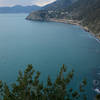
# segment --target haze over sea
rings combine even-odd
[[[51,75],[52,79],[54,79],[57,74],[59,67],[64,63],[67,67],[69,69],[73,68],[75,71],[75,78],[77,78],[76,86],[78,86],[80,79],[82,79],[87,76],[88,82],[90,84],[92,83],[93,77],[92,77],[94,69],[100,66],[100,44],[90,33],[86,32],[78,26],[68,24],[49,22],[45,22],[31,21],[25,20],[27,14],[0,14],[0,80],[7,81],[9,84],[15,81],[18,73],[18,70],[22,70],[25,69],[26,65],[29,64],[33,64],[36,69],[40,71],[41,71],[41,80],[47,79],[46,78],[48,74]],[[92,90],[91,85],[87,87],[90,92]],[[90,93],[89,95],[91,95],[91,92]]]

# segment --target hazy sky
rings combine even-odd
[[[36,5],[43,6],[49,3],[56,1],[57,0],[0,0],[0,6],[8,6],[21,5],[25,6],[28,5]]]

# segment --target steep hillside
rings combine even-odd
[[[69,6],[77,0],[57,0],[57,1],[52,3],[52,4],[47,5],[44,7],[43,8],[43,9],[48,10],[60,10],[64,9]]]
[[[100,38],[100,0],[57,0],[57,1],[44,7],[43,8],[41,11],[36,12],[32,12],[27,18],[27,19],[32,20],[39,20],[39,17],[41,21],[51,21],[51,19],[55,19],[59,21],[59,19],[64,19],[63,22],[66,21],[64,22],[71,20],[71,24],[73,22],[77,23],[78,21],[78,24],[82,25],[82,26],[87,28],[87,29],[95,34],[95,36]],[[52,20],[54,21],[56,20]]]
[[[71,16],[74,20],[80,20],[82,23],[82,25],[87,26],[92,32],[96,33],[100,33],[100,0],[80,0],[76,3],[71,5],[68,9],[69,12]]]
[[[42,21],[46,20],[46,21],[50,19],[51,18],[65,18],[67,14],[65,11],[66,8],[70,6],[75,2],[78,0],[57,0],[57,1],[43,7],[42,10],[33,12],[25,19],[34,20],[44,20]]]

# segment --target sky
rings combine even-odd
[[[57,0],[0,0],[0,6],[4,7],[2,6],[8,6],[21,5],[23,6],[32,5],[44,6],[45,5],[53,2]]]

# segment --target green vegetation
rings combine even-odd
[[[40,76],[40,72],[39,71],[35,71],[32,65],[28,65],[24,72],[24,73],[21,71],[19,71],[19,75],[18,75],[16,83],[13,83],[9,89],[9,86],[1,81],[0,82],[0,100],[88,100],[87,97],[88,94],[87,94],[85,90],[87,83],[86,79],[82,80],[82,81],[79,86],[79,88],[78,90],[72,89],[74,88],[70,86],[70,84],[73,78],[74,74],[74,70],[73,70],[70,72],[68,72],[64,64],[63,64],[54,82],[52,82],[50,77],[49,75],[47,81],[45,85],[39,80]],[[96,97],[96,100],[100,100],[100,96],[99,93]]]
[[[69,88],[69,85],[72,79],[73,79],[74,72],[72,69],[72,71],[68,73],[66,68],[63,64],[58,75],[54,82],[52,82],[50,77],[49,75],[45,86],[42,81],[41,83],[39,79],[40,75],[40,72],[34,70],[33,66],[32,65],[28,65],[28,66],[25,70],[23,74],[20,70],[19,72],[18,79],[17,77],[17,82],[12,84],[12,88],[9,89],[9,88],[5,82],[4,84],[1,80],[0,83],[0,98],[1,96],[0,100],[87,100],[86,97],[85,87],[87,83],[86,80],[83,80],[80,85],[79,88],[79,90],[74,90],[73,88]]]

